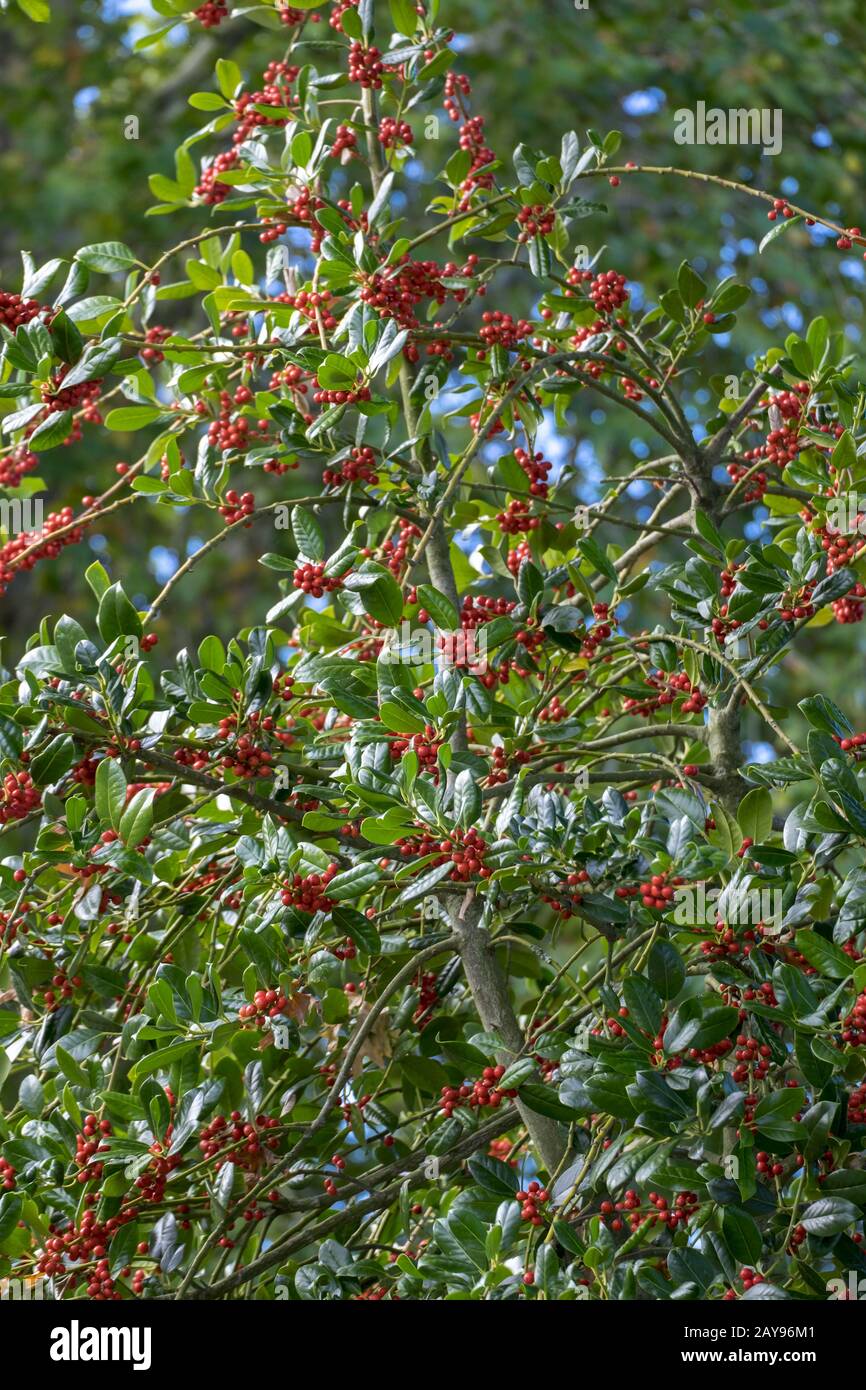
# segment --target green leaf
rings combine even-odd
[[[647,962],[647,972],[650,982],[664,999],[671,1000],[679,993],[685,981],[686,972],[684,963],[679,953],[671,943],[666,941],[658,941],[653,944]]]
[[[101,636],[106,643],[110,643],[122,636],[141,637],[143,628],[140,616],[126,595],[120,583],[117,582],[104,591],[100,599],[97,618],[97,624]]]
[[[161,418],[161,411],[155,406],[128,406],[111,410],[105,418],[105,427],[110,430],[121,432],[133,432],[157,421]]]
[[[772,830],[772,797],[766,788],[760,787],[748,792],[737,808],[737,822],[745,837],[750,838],[755,845],[763,843]]]
[[[663,1008],[662,999],[649,981],[638,975],[629,975],[623,982],[623,997],[632,1019],[643,1032],[655,1037],[661,1024]]]
[[[759,245],[759,253],[762,253],[769,244],[792,227],[804,219],[798,214],[790,218],[781,218],[766,235],[762,239]]]
[[[238,64],[232,60],[225,58],[218,58],[215,69],[220,90],[225,98],[231,100],[243,84],[243,74]]]
[[[85,579],[98,601],[110,586],[109,576],[100,562],[95,561],[85,570]]]
[[[428,612],[436,628],[444,632],[457,632],[460,628],[460,618],[452,602],[443,594],[431,585],[423,584],[417,586],[417,601],[420,608]]]
[[[838,979],[847,979],[854,971],[856,962],[836,945],[813,930],[808,928],[797,931],[795,941],[796,949],[823,975]]]
[[[819,694],[800,701],[798,707],[812,726],[829,734],[836,734],[840,737],[844,737],[853,732],[852,726],[847,718],[834,702],[824,695]]]
[[[471,771],[465,769],[456,776],[454,787],[453,812],[457,822],[460,826],[467,828],[477,823],[480,818],[482,803],[481,792]]]
[[[393,907],[400,907],[426,896],[447,876],[452,872],[453,867],[450,861],[437,866],[411,882],[399,895],[393,903]]]
[[[552,266],[552,259],[550,245],[545,236],[538,234],[531,238],[528,244],[529,263],[532,274],[539,280],[546,280],[550,274]]]
[[[810,1204],[802,1214],[800,1222],[810,1234],[825,1238],[845,1230],[860,1220],[861,1214],[858,1207],[851,1202],[839,1197],[824,1197]]]
[[[375,863],[363,862],[338,874],[329,882],[327,889],[327,896],[339,900],[357,898],[361,896],[381,879],[381,871]]]
[[[688,308],[693,309],[706,297],[707,287],[704,281],[685,260],[680,266],[677,277],[677,285],[682,301]]]
[[[99,343],[88,346],[77,362],[63,379],[63,388],[66,389],[102,377],[115,365],[121,356],[123,347],[122,340],[118,338],[111,338]]]
[[[562,1103],[553,1088],[542,1084],[525,1084],[519,1088],[519,1098],[529,1109],[537,1113],[553,1119],[568,1122],[574,1122],[576,1112],[570,1107]]]
[[[17,0],[18,6],[26,16],[35,22],[40,23],[48,22],[51,17],[50,5],[44,0]]]
[[[173,1062],[200,1048],[202,1044],[196,1040],[180,1040],[165,1047],[149,1053],[134,1063],[129,1073],[130,1080],[135,1084],[157,1071],[162,1070],[167,1070]]]
[[[599,1112],[629,1121],[635,1118],[635,1108],[626,1092],[621,1078],[605,1075],[591,1075],[585,1082],[586,1091],[593,1105]]]
[[[378,953],[381,948],[381,941],[377,928],[364,914],[347,907],[338,906],[332,909],[332,920],[335,928],[349,936],[358,948],[370,955]]]
[[[77,252],[75,259],[91,270],[106,273],[128,270],[138,263],[133,252],[121,242],[111,241],[87,246]]]
[[[66,733],[53,738],[46,748],[31,761],[30,770],[33,780],[37,785],[42,786],[54,784],[67,773],[75,761],[75,750],[73,741]]]
[[[89,1086],[89,1079],[85,1070],[80,1064],[61,1044],[57,1043],[54,1048],[54,1054],[59,1069],[69,1082],[76,1086],[85,1087]]]
[[[802,1088],[797,1087],[775,1092],[759,1101],[754,1113],[754,1118],[757,1129],[770,1138],[789,1139],[796,1132],[792,1124],[793,1118],[803,1107],[805,1094]]]
[[[371,578],[371,572],[352,574],[344,582],[344,587],[352,592],[359,592],[362,598],[365,611],[378,621],[389,627],[395,627],[399,624],[403,611],[403,596],[400,587],[390,573],[381,569]]]
[[[476,1155],[468,1160],[467,1167],[479,1186],[501,1198],[513,1198],[518,1189],[518,1178],[516,1172],[507,1164],[498,1159],[484,1155]]]
[[[143,788],[131,798],[120,819],[118,830],[120,838],[128,848],[134,848],[149,835],[153,822],[153,804],[156,792],[151,788]]]
[[[52,412],[37,427],[28,440],[28,446],[32,451],[37,453],[49,450],[63,443],[69,436],[73,427],[73,414],[71,410],[66,410],[61,412]]]
[[[95,780],[95,801],[97,813],[102,823],[118,831],[126,805],[127,780],[119,761],[105,756],[98,765]]]
[[[50,334],[54,345],[55,351],[62,361],[72,364],[76,363],[81,354],[83,347],[83,340],[82,335],[65,310],[61,308],[53,317],[50,328]]]
[[[734,1260],[741,1264],[754,1266],[759,1262],[763,1243],[760,1231],[753,1217],[737,1206],[725,1206],[722,1211],[722,1233],[724,1241]]]
[[[23,745],[23,730],[14,720],[4,715],[0,715],[0,757],[17,763]]]
[[[319,563],[324,559],[325,551],[324,535],[320,526],[313,514],[296,505],[291,511],[291,522],[293,535],[301,556],[314,563]]]
[[[389,0],[392,24],[395,29],[406,37],[413,37],[418,24],[418,15],[412,0]]]

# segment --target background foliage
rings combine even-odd
[[[854,7],[813,15],[690,7],[670,47],[667,10],[531,10],[364,1],[318,16],[256,4],[227,17],[219,0],[188,16],[174,0],[127,12],[23,0],[8,7],[10,243],[3,245],[2,403],[6,500],[46,495],[55,535],[8,536],[1,555],[7,639],[0,697],[0,902],[0,1275],[48,1275],[60,1297],[521,1298],[827,1298],[835,1281],[865,1267],[866,808],[858,691],[849,680],[864,615],[864,393],[858,364],[864,240],[850,225],[862,158]],[[742,147],[674,147],[673,110],[698,103],[782,108],[786,144],[776,162]],[[394,663],[384,635],[405,623],[415,645]],[[485,637],[483,661],[459,644]]]

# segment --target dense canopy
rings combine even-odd
[[[823,1299],[861,1269],[866,1195],[866,823],[861,696],[850,680],[866,601],[866,426],[856,338],[864,239],[850,221],[858,140],[801,194],[761,151],[674,144],[673,110],[698,100],[692,77],[673,75],[660,156],[644,158],[609,55],[649,83],[649,55],[627,51],[641,14],[627,6],[614,25],[567,7],[562,25],[586,25],[599,95],[574,122],[544,92],[565,70],[534,17],[526,54],[490,52],[501,7],[404,0],[252,5],[157,0],[90,131],[117,201],[64,181],[68,225],[48,232],[27,201],[12,204],[29,245],[0,291],[4,649],[0,691],[0,1083],[0,1278],[47,1277],[56,1298],[332,1299]],[[15,45],[131,41],[129,22],[95,11],[91,34],[39,0],[18,0]],[[127,81],[178,124],[173,162],[152,158],[144,112],[122,111]],[[790,111],[787,77],[770,61],[760,83],[725,99]],[[807,33],[801,93],[813,85],[825,32]],[[150,165],[148,213],[129,171]],[[830,120],[852,75],[844,52]],[[732,5],[728,43],[753,21]],[[731,229],[733,254],[719,257],[718,225]]]

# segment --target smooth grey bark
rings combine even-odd
[[[468,896],[460,907],[456,901],[448,904],[451,923],[460,941],[460,953],[474,1002],[485,1030],[495,1031],[502,1040],[505,1049],[497,1059],[506,1066],[525,1050],[525,1042],[512,1007],[506,978],[495,956],[487,930],[481,924],[483,905],[476,896]],[[557,1121],[534,1112],[518,1099],[516,1105],[534,1147],[544,1166],[551,1175],[557,1170],[565,1152],[566,1142],[563,1130]]]

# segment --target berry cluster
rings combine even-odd
[[[38,315],[43,310],[43,306],[37,300],[30,298],[24,299],[20,294],[0,291],[0,323],[14,333],[19,326],[25,325]]]
[[[235,168],[238,160],[238,151],[232,150],[217,155],[207,166],[202,168],[200,179],[194,190],[195,195],[206,205],[213,206],[221,203],[231,194],[231,186],[219,180],[219,175]]]
[[[288,1013],[290,1009],[290,1001],[283,991],[271,988],[267,990],[260,989],[255,992],[252,1002],[242,1005],[238,1012],[239,1019],[245,1022],[253,1019],[257,1020],[260,1027],[265,1028],[268,1019],[272,1019]]]
[[[554,695],[546,706],[539,711],[538,718],[539,722],[548,722],[557,723],[569,718],[569,711],[561,704],[558,696]]]
[[[255,745],[248,735],[244,734],[237,739],[230,751],[226,752],[221,759],[222,767],[243,779],[267,777],[272,773],[271,765],[274,755],[268,750]],[[225,737],[224,722],[220,727],[220,735]]]
[[[738,1083],[749,1081],[750,1077],[755,1081],[762,1080],[767,1074],[771,1065],[772,1051],[768,1044],[763,1044],[741,1033],[737,1038],[737,1048],[735,1052],[736,1065],[732,1073],[732,1079]]]
[[[291,882],[285,884],[281,894],[281,899],[284,905],[297,907],[300,911],[311,914],[319,911],[328,912],[334,905],[334,900],[327,898],[328,885],[338,872],[338,865],[332,862],[321,874],[316,873],[305,876],[296,873]]]
[[[335,405],[351,404],[361,401],[369,401],[371,397],[370,387],[362,385],[348,389],[337,389],[325,388],[320,385],[317,378],[316,384],[317,388],[313,395],[313,400],[316,404]]]
[[[733,928],[726,926],[724,922],[716,921],[715,932],[716,939],[704,941],[701,945],[701,953],[710,960],[720,960],[741,955],[748,956],[756,939],[756,932],[750,929],[745,931],[741,940],[737,938]]]
[[[261,1165],[265,1149],[273,1151],[279,1147],[279,1137],[267,1132],[279,1127],[280,1119],[262,1114],[257,1115],[253,1121],[244,1122],[241,1112],[233,1110],[228,1120],[222,1115],[217,1115],[199,1134],[199,1147],[205,1159],[218,1158],[215,1166],[219,1171],[226,1161],[242,1169],[255,1170]]]
[[[841,1038],[844,1043],[857,1047],[866,1046],[866,991],[859,994],[851,1011],[844,1019]]]
[[[519,1190],[515,1195],[515,1200],[521,1204],[521,1220],[537,1227],[543,1226],[544,1220],[538,1208],[550,1200],[550,1192],[538,1182],[534,1180],[528,1184],[527,1190]]]
[[[547,237],[553,232],[556,214],[554,209],[541,204],[524,205],[518,213],[517,220],[521,230],[518,236],[518,241],[524,244],[536,236]]]
[[[251,522],[247,519],[255,512],[255,501],[254,494],[247,492],[239,495],[233,488],[225,493],[225,503],[218,508],[229,527],[243,521],[245,527],[249,528]]]
[[[626,277],[613,270],[597,274],[589,287],[589,295],[597,312],[602,313],[612,313],[628,301],[629,294],[626,288]]]
[[[645,1225],[651,1227],[661,1224],[666,1225],[672,1233],[680,1225],[686,1225],[699,1208],[698,1195],[690,1191],[681,1191],[676,1196],[672,1207],[663,1195],[653,1192],[648,1193],[647,1201],[654,1210],[641,1214],[642,1201],[638,1192],[632,1189],[627,1189],[621,1202],[614,1203],[609,1198],[601,1203],[600,1210],[603,1219],[608,1220],[611,1231],[618,1232],[624,1228],[623,1219],[615,1213],[628,1213],[628,1225],[633,1232]]]
[[[263,75],[263,89],[250,93],[242,93],[234,102],[235,115],[239,125],[232,138],[234,143],[240,145],[259,127],[283,127],[288,123],[287,109],[297,105],[298,99],[289,89],[301,70],[284,62],[275,61],[269,64]],[[275,114],[266,114],[263,107]]]
[[[419,984],[419,998],[417,1006],[413,1013],[413,1021],[419,1031],[423,1030],[431,1020],[432,1012],[439,1000],[437,985],[437,975],[433,972],[420,972]]]
[[[195,16],[205,28],[217,28],[228,15],[228,7],[227,0],[206,0],[203,4],[193,11]]]
[[[101,1180],[104,1163],[99,1160],[94,1161],[94,1156],[101,1152],[107,1152],[110,1146],[101,1141],[112,1133],[112,1127],[108,1120],[100,1120],[95,1114],[89,1114],[84,1119],[82,1130],[76,1137],[76,1152],[74,1161],[80,1169],[76,1179],[81,1183]]]
[[[675,876],[668,882],[667,874],[655,874],[647,881],[639,885],[643,906],[650,909],[662,911],[667,909],[675,897],[675,888],[685,882],[681,876]]]
[[[43,991],[33,990],[34,998],[41,998],[48,1013],[57,1009],[62,1001],[73,997],[74,990],[82,985],[82,977],[77,975],[69,979],[63,970],[59,970],[52,976],[51,987]]]
[[[862,601],[866,596],[866,585],[858,581],[849,591],[848,595],[832,602],[831,607],[836,621],[842,624],[858,623],[863,620],[866,610]]]
[[[519,499],[514,499],[508,505],[505,511],[496,514],[496,521],[502,534],[518,534],[527,532],[537,529],[541,523],[541,518],[530,514],[530,507],[527,501]]]
[[[442,276],[449,272],[449,267],[441,268],[434,260],[414,261],[405,253],[393,267],[384,272],[377,271],[371,274],[361,288],[360,299],[375,308],[382,318],[394,318],[401,327],[411,329],[419,326],[415,311],[416,306],[424,300],[443,301],[449,293],[442,281]]]
[[[614,615],[610,614],[608,605],[600,602],[593,605],[593,615],[596,621],[585,637],[581,647],[580,656],[591,662],[596,659],[599,647],[611,636],[612,630],[608,619],[614,620]]]
[[[812,617],[816,611],[811,599],[813,588],[813,584],[807,584],[800,589],[790,594],[779,603],[777,610],[782,620],[786,622]]]
[[[337,32],[344,33],[342,22],[342,16],[348,10],[358,5],[359,0],[334,0],[334,6],[328,22],[331,27]]]
[[[479,335],[488,348],[497,346],[507,351],[515,348],[517,344],[531,332],[532,324],[523,319],[515,320],[510,314],[499,310],[493,310],[482,313],[482,324]]]
[[[324,593],[339,590],[342,586],[342,580],[334,576],[326,576],[325,571],[325,565],[321,563],[304,562],[294,571],[293,578],[294,587],[316,598],[322,597]]]
[[[449,1118],[456,1109],[466,1105],[474,1109],[499,1108],[505,1098],[514,1098],[517,1094],[516,1089],[502,1090],[497,1087],[497,1083],[505,1073],[506,1068],[501,1065],[484,1067],[481,1078],[472,1083],[464,1083],[459,1087],[444,1086],[441,1090],[440,1111]]]
[[[788,219],[794,216],[794,212],[785,199],[777,198],[773,202],[773,207],[767,214],[768,220],[775,221],[780,217]]]
[[[780,1176],[785,1172],[784,1164],[778,1161],[774,1161],[768,1153],[764,1151],[758,1151],[755,1156],[756,1164],[756,1170],[759,1174],[770,1177],[775,1177]]]
[[[337,129],[331,147],[331,155],[335,158],[339,158],[347,151],[350,155],[357,153],[357,138],[355,132],[348,126],[341,124]]]
[[[440,857],[435,861],[439,864],[447,863],[449,858],[453,866],[449,880],[456,882],[466,881],[475,875],[485,879],[491,876],[491,869],[484,864],[484,856],[487,849],[487,842],[480,837],[474,827],[466,830],[457,827],[451,833],[449,839],[444,839],[439,843]]]
[[[434,776],[434,780],[438,781],[438,753],[443,741],[436,738],[436,732],[433,726],[428,724],[423,731],[408,738],[398,738],[391,741],[390,752],[392,758],[402,758],[407,751],[413,750],[418,758],[421,770]]]
[[[543,453],[539,452],[531,454],[521,448],[516,448],[514,452],[515,459],[526,474],[529,481],[529,491],[532,496],[542,498],[547,498],[549,494],[549,488],[547,480],[553,466],[550,462],[544,459]]]
[[[253,442],[267,437],[269,426],[268,419],[255,420],[241,413],[233,413],[233,406],[244,406],[253,400],[253,391],[247,386],[238,386],[233,398],[227,391],[221,391],[219,414],[208,426],[208,440],[213,447],[221,452],[236,450],[243,452],[249,448]]]
[[[413,132],[408,122],[389,117],[385,117],[379,122],[378,139],[385,149],[411,145],[413,140]]]
[[[0,486],[11,489],[17,488],[25,474],[34,470],[38,465],[38,456],[29,449],[26,444],[20,444],[0,459]]]
[[[849,1124],[866,1124],[866,1081],[851,1091],[848,1099],[847,1116]]]
[[[493,187],[494,175],[490,167],[496,159],[495,153],[486,143],[483,116],[474,116],[463,121],[459,133],[459,146],[471,155],[470,169],[460,185],[461,200],[459,211],[465,211],[471,203],[472,194],[478,189],[489,189]],[[449,108],[449,115],[453,115],[453,110]]]
[[[143,361],[151,365],[158,365],[165,360],[165,356],[158,347],[170,336],[171,332],[169,328],[156,325],[147,329],[145,333],[145,345],[139,353]]]
[[[692,684],[686,673],[667,673],[660,670],[646,677],[645,684],[660,692],[655,699],[644,700],[628,696],[623,702],[623,712],[638,714],[643,717],[648,717],[656,711],[671,705],[680,695],[685,694],[686,698],[682,706],[682,713],[700,712],[706,703],[706,698],[701,692],[699,687]]]
[[[165,1133],[165,1143],[156,1140],[150,1145],[151,1160],[147,1167],[135,1180],[135,1186],[138,1190],[139,1200],[151,1203],[159,1203],[163,1201],[167,1183],[171,1173],[183,1165],[182,1156],[178,1153],[171,1154],[166,1151],[166,1146],[170,1146],[173,1132],[173,1126],[170,1122]]]
[[[93,403],[98,396],[102,383],[102,378],[81,383],[64,389],[62,384],[71,369],[69,364],[63,364],[41,388],[41,398],[47,408],[47,414],[72,410],[84,407],[84,417],[93,423],[101,423],[101,417],[93,408]]]
[[[96,1196],[89,1196],[85,1198],[86,1207],[78,1224],[72,1223],[66,1231],[59,1232],[55,1222],[49,1223],[49,1233],[36,1266],[36,1272],[50,1277],[67,1274],[67,1264],[94,1261],[91,1268],[81,1276],[87,1279],[86,1293],[88,1297],[98,1301],[119,1300],[121,1295],[115,1288],[106,1254],[113,1237],[122,1226],[136,1219],[138,1211],[134,1205],[124,1206],[119,1212],[101,1223],[92,1209]],[[79,1277],[76,1271],[69,1277],[69,1287],[75,1288]],[[147,1243],[139,1243],[137,1254],[147,1253]],[[131,1271],[125,1266],[121,1272],[125,1278]]]
[[[379,49],[374,46],[367,48],[358,40],[352,43],[348,57],[348,76],[350,82],[356,82],[364,89],[380,89],[382,85],[382,74],[384,70]]]
[[[322,476],[323,485],[337,487],[345,482],[351,483],[359,481],[375,486],[378,482],[378,476],[376,472],[376,454],[370,446],[359,446],[352,448],[349,458],[342,461],[340,472],[333,469],[325,469]]]
[[[14,773],[10,772],[4,776],[2,786],[2,800],[0,800],[0,824],[4,824],[24,818],[41,806],[41,793],[33,783],[31,775],[26,772]]]

